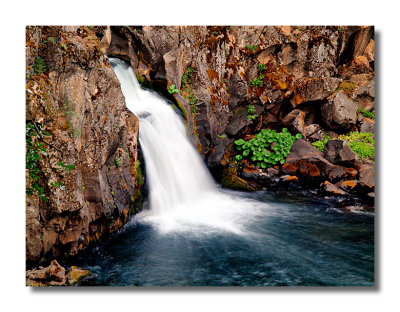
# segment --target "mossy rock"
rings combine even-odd
[[[222,175],[221,184],[223,187],[228,188],[235,190],[248,191],[255,191],[259,189],[261,187],[254,183],[245,180],[237,176],[237,167],[233,164],[229,164],[228,166],[224,167]]]

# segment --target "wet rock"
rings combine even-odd
[[[87,270],[82,269],[75,266],[71,266],[71,268],[68,273],[66,277],[69,285],[73,285],[80,281],[80,280],[86,276],[92,275],[91,274],[91,272]]]
[[[236,190],[253,191],[254,191],[261,188],[260,187],[255,183],[247,181],[237,176],[237,167],[232,164],[227,165],[229,166],[224,167],[222,175],[221,184],[224,188],[225,187]]]
[[[328,181],[326,181],[322,183],[320,187],[322,192],[327,194],[330,195],[347,195],[347,193]]]
[[[338,183],[340,188],[348,192],[354,192],[356,190],[358,182],[357,180],[346,180],[348,181],[343,181]]]
[[[349,146],[346,141],[342,140],[329,140],[326,144],[324,150],[324,157],[329,161],[334,164],[342,165],[347,166],[354,166],[354,161],[355,163],[357,157],[355,153]]]
[[[298,182],[298,180],[297,176],[285,175],[284,175],[280,177],[280,181],[283,182]]]
[[[352,128],[355,124],[357,120],[357,109],[355,104],[347,97],[343,91],[339,91],[329,98],[327,103],[321,106],[321,111],[322,119],[327,126],[333,130],[339,130],[346,131]]]
[[[57,261],[53,260],[49,266],[43,269],[27,271],[26,274],[26,286],[34,286],[36,287],[41,286],[62,286],[66,285],[65,268],[59,265]]]

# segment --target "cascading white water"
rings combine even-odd
[[[131,67],[119,59],[110,58],[110,62],[121,84],[121,88],[125,97],[126,105],[139,119],[139,139],[145,162],[149,191],[150,210],[142,212],[138,217],[142,221],[157,224],[162,232],[192,229],[197,226],[207,226],[213,229],[229,230],[236,233],[241,232],[241,225],[245,217],[249,217],[256,206],[258,202],[245,201],[222,192],[218,189],[201,158],[189,141],[183,121],[179,115],[175,113],[169,104],[155,93],[141,88]]]

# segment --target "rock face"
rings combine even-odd
[[[374,94],[369,86],[373,86],[373,27],[271,26],[153,26],[122,26],[111,28],[111,43],[107,55],[124,58],[130,62],[140,82],[161,92],[180,107],[188,125],[189,131],[210,168],[222,166],[224,152],[229,148],[229,142],[265,128],[281,129],[284,123],[293,132],[305,135],[305,129],[314,123],[322,127],[312,134],[308,133],[311,140],[319,140],[324,131],[332,130],[342,132],[356,128],[357,108],[363,106],[373,109]],[[171,96],[167,91],[173,84],[179,92]]]
[[[140,168],[138,161],[138,119],[126,109],[119,82],[102,51],[106,40],[101,41],[105,33],[101,26],[91,30],[87,27],[26,27],[26,60],[27,70],[26,93],[26,114],[27,124],[36,128],[31,138],[34,142],[45,141],[46,153],[41,155],[33,165],[38,172],[39,178],[34,181],[31,177],[32,170],[27,170],[27,186],[33,188],[35,182],[43,191],[45,197],[39,198],[36,192],[26,198],[27,211],[26,216],[26,258],[29,265],[60,256],[73,255],[91,242],[97,241],[102,234],[112,232],[124,223],[130,215],[140,208],[139,201],[142,179],[136,175]]]

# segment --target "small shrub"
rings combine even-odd
[[[284,127],[281,132],[277,133],[275,130],[267,129],[261,130],[255,137],[248,141],[241,139],[235,141],[236,149],[242,153],[235,156],[236,162],[247,159],[261,168],[265,168],[280,164],[284,164],[294,142],[298,139],[302,138],[302,134],[297,134],[294,136]]]
[[[117,155],[114,160],[114,162],[117,168],[118,167],[121,165],[121,161],[119,157]]]
[[[341,135],[337,138],[339,139],[347,141],[350,147],[357,155],[361,160],[365,159],[369,159],[374,160],[375,151],[375,147],[374,134],[370,133],[362,133],[355,131],[356,132],[351,132],[346,135]]]
[[[330,139],[331,141],[331,139],[327,134],[326,132],[324,135],[324,139],[322,140],[317,141],[312,144],[321,151],[323,152],[324,150],[324,148],[326,144]]]
[[[175,88],[175,84],[172,84],[168,90],[169,94],[172,94],[179,93],[179,90]]]
[[[255,114],[256,110],[255,111],[254,105],[247,105],[246,110],[246,114],[249,121],[251,121],[257,118],[258,116],[259,115]]]
[[[260,73],[261,72],[262,72],[266,71],[266,65],[264,64],[259,64],[257,67]]]
[[[359,112],[365,117],[368,117],[374,120],[375,118],[374,113],[363,108],[359,108],[358,111]]]
[[[356,132],[351,132],[345,135],[340,135],[337,139],[346,141],[351,149],[356,153],[360,160],[367,159],[374,160],[375,151],[375,147],[374,134],[370,133],[362,133],[355,131]],[[312,144],[323,152],[326,144],[331,139],[326,133],[324,140],[317,141]]]
[[[250,86],[255,86],[262,87],[264,83],[264,75],[260,72],[257,78],[253,79],[250,83]]]
[[[245,47],[251,51],[253,52],[254,51],[259,47],[256,45],[246,45]]]
[[[40,74],[46,71],[47,70],[45,61],[39,56],[36,56],[34,62],[33,67],[35,75],[36,74]]]

